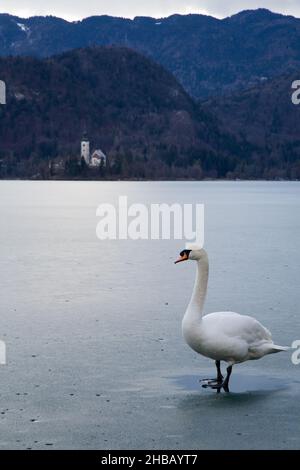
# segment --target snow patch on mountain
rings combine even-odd
[[[30,30],[31,29],[24,24],[22,23],[17,23],[17,25],[23,32],[28,33]]]

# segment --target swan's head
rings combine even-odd
[[[206,254],[205,250],[197,246],[190,246],[190,247],[181,251],[180,256],[175,262],[175,264],[185,261],[189,260],[193,260],[198,261],[205,257],[207,255]]]

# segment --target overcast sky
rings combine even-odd
[[[51,0],[49,3],[44,0],[0,0],[0,12],[13,14],[22,17],[50,14],[70,20],[81,19],[88,16],[105,14],[131,18],[135,16],[143,16],[164,17],[176,13],[186,14],[189,13],[200,13],[207,14],[221,18],[245,9],[266,8],[280,13],[289,14],[300,17],[300,0],[122,0]]]

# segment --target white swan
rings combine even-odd
[[[202,355],[216,361],[217,373],[217,378],[209,381],[204,385],[219,390],[223,389],[229,393],[229,381],[233,365],[249,360],[259,359],[266,355],[283,351],[290,348],[274,345],[271,334],[262,324],[252,317],[232,312],[216,312],[203,316],[203,310],[207,288],[209,269],[208,256],[206,250],[197,248],[183,250],[175,264],[187,260],[195,260],[197,264],[197,273],[193,293],[182,322],[183,335],[187,343],[193,350]],[[220,361],[228,362],[227,373],[224,381],[221,371]]]

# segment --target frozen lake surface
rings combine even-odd
[[[190,350],[181,337],[181,320],[190,297],[195,275],[193,263],[172,264],[185,244],[179,241],[99,241],[96,237],[96,208],[102,202],[116,203],[119,195],[128,195],[129,202],[152,203],[205,203],[205,244],[210,260],[210,279],[205,311],[232,310],[254,316],[270,329],[277,344],[288,345],[300,337],[299,277],[300,255],[300,184],[291,182],[167,182],[152,183],[115,182],[44,182],[0,181],[1,232],[0,237],[1,262],[0,273],[1,295],[0,337],[7,345],[7,366],[0,366],[0,449],[140,449],[300,449],[300,366],[293,365],[290,351],[233,367],[231,394],[217,394],[211,390],[202,388],[199,379],[216,375],[213,362],[197,355]]]

